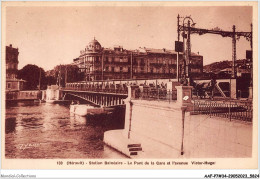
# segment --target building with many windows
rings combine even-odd
[[[19,56],[18,48],[13,48],[11,43],[10,46],[6,46],[6,78],[11,79],[13,79],[17,77],[18,67],[18,54]]]
[[[176,78],[177,74],[177,53],[173,50],[164,49],[140,48],[136,50],[127,50],[120,46],[116,46],[112,49],[102,47],[100,43],[94,38],[84,49],[80,51],[79,57],[75,58],[73,63],[77,65],[80,68],[81,72],[84,72],[86,81],[102,80],[115,79],[151,79]],[[190,73],[201,73],[203,70],[203,56],[196,54],[192,53],[190,64]],[[179,67],[180,75],[183,71],[183,57],[182,53],[179,53]]]
[[[6,91],[18,91],[24,88],[23,87],[24,80],[21,80],[17,79],[18,66],[19,60],[18,62],[18,57],[19,53],[18,48],[13,48],[11,44],[8,46],[6,46]]]
[[[194,53],[191,53],[189,68],[190,70],[189,74],[192,76],[196,76],[202,73],[203,73],[203,56],[199,55],[199,52],[198,54]]]

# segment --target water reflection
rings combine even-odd
[[[81,125],[85,126],[83,125],[87,125],[87,121],[86,117],[79,116],[75,115],[70,115],[70,119],[71,127],[76,127]]]
[[[35,104],[32,102],[26,102],[24,103],[19,103],[6,106],[6,116],[5,123],[6,128],[5,132],[6,154],[6,158],[112,158],[122,158],[123,156],[112,149],[104,145],[103,140],[105,131],[111,129],[122,128],[123,124],[119,119],[119,110],[116,114],[112,114],[109,116],[90,116],[86,117],[72,116],[70,115],[68,106],[64,106],[56,104],[46,104],[48,103]],[[121,113],[125,111],[121,109]]]
[[[16,118],[15,117],[11,117],[6,119],[5,128],[5,133],[7,133],[14,132],[16,127]]]

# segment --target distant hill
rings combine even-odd
[[[206,65],[203,67],[203,71],[208,73],[211,72],[215,73],[227,68],[230,68],[232,65],[232,61],[229,61],[225,60],[227,61],[216,62]]]

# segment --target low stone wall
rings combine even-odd
[[[41,91],[35,90],[31,90],[33,91],[20,91],[10,92],[6,92],[6,100],[29,100],[40,99],[41,97]]]
[[[248,157],[252,157],[252,123],[232,120],[216,117],[212,117],[205,115],[190,115],[190,111],[192,110],[191,91],[191,87],[185,86],[177,86],[177,100],[168,102],[166,101],[152,101],[135,99],[135,86],[132,86],[128,91],[128,97],[125,101],[126,106],[125,121],[125,125],[124,130],[118,131],[107,131],[104,136],[104,142],[132,158],[131,151],[129,148],[129,144],[138,145],[142,150],[135,153],[134,157],[145,158],[199,158]]]
[[[159,101],[132,100],[130,105],[126,105],[126,115],[125,128],[122,132],[116,131],[109,131],[105,133],[105,142],[120,151],[131,157],[127,151],[127,143],[137,144],[141,144],[142,150],[135,158],[189,158],[222,158],[227,157],[232,158],[251,157],[252,153],[252,124],[247,122],[232,120],[216,117],[210,117],[206,115],[192,115],[188,112],[185,112],[183,146],[184,155],[181,155],[182,135],[182,116],[180,108],[176,103],[170,103]],[[131,108],[133,112],[129,112]]]
[[[184,151],[185,156],[194,158],[199,157],[207,157],[222,158],[227,157],[232,158],[232,157],[236,158],[251,157],[252,155],[252,123],[235,120],[231,120],[223,118],[217,117],[211,117],[204,115],[192,115],[187,117],[185,121]]]
[[[216,117],[210,117],[206,115],[191,115],[187,111],[185,115],[183,145],[184,157],[193,157],[191,158],[202,157],[250,157],[252,154],[252,124],[240,121],[232,120]],[[154,157],[162,157],[167,156],[180,157],[182,138],[182,116],[181,111],[177,104],[173,103],[150,101],[132,100],[132,114],[130,136],[141,143],[144,151],[149,150],[158,150],[153,152],[156,156]],[[148,140],[151,144],[145,144]]]
[[[131,133],[136,133],[133,135],[142,135],[153,140],[162,144],[167,145],[180,151],[181,144],[182,114],[180,108],[174,108],[174,106],[178,104],[172,103],[170,104],[166,102],[162,102],[139,100],[133,100],[131,126]]]

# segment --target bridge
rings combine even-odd
[[[85,82],[87,81],[68,83],[66,85],[62,90],[62,99],[79,100],[83,100],[88,102],[96,106],[103,106],[107,107],[112,106],[123,105],[125,100],[128,96],[128,87],[133,86],[136,88],[135,93],[135,97],[140,99],[155,100],[162,100],[173,101],[177,99],[177,91],[175,86],[181,85],[176,79],[154,79],[150,80],[119,80],[103,81],[99,81]],[[236,98],[236,83],[235,79],[217,79],[214,88],[214,95],[223,98]],[[197,89],[196,86],[193,90],[193,97],[198,97],[198,90],[202,90],[204,98],[208,98],[212,95],[210,90],[207,88],[210,84],[210,80],[195,80],[195,83],[201,88]]]
[[[125,100],[128,96],[128,86],[148,86],[153,87],[157,86],[158,89],[162,89],[166,88],[166,83],[173,80],[170,79],[157,79],[153,80],[115,80],[105,81],[81,82],[67,83],[65,88],[61,90],[63,94],[63,99],[79,99],[84,100],[97,106],[103,106],[108,107],[122,105],[124,104],[124,98]]]
[[[107,107],[107,106],[111,107],[114,106],[123,105],[124,103],[124,101],[123,100],[127,98],[127,94],[123,93],[125,92],[116,93],[116,92],[114,93],[106,91],[91,91],[88,89],[84,90],[79,90],[64,88],[66,89],[63,89],[64,98],[62,99],[81,99],[86,101],[96,106],[103,106]]]

